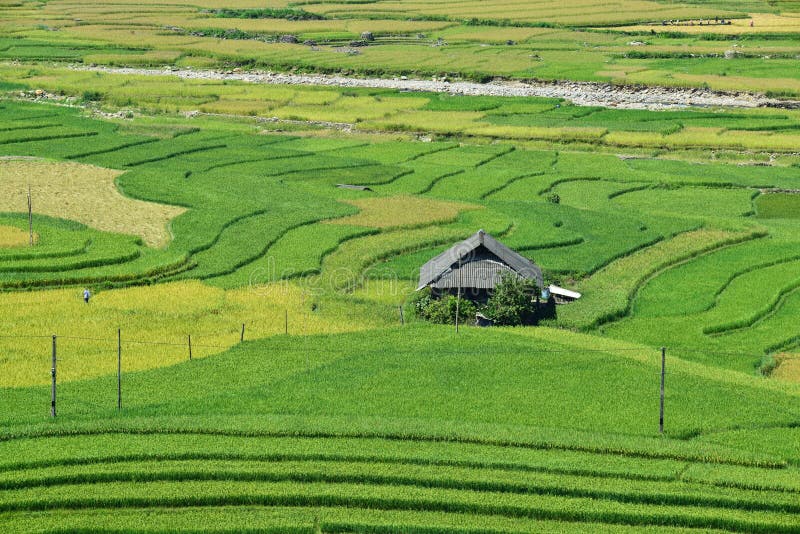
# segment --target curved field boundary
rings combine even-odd
[[[117,274],[100,273],[88,274],[77,271],[70,271],[60,278],[38,278],[29,276],[23,279],[0,280],[0,288],[6,290],[27,290],[33,288],[62,287],[101,283],[117,287],[121,287],[140,284],[150,281],[160,281],[194,268],[196,264],[192,262],[187,255],[177,260],[147,269],[143,271]]]
[[[389,178],[376,181],[365,181],[360,183],[360,185],[371,186],[386,185],[391,184],[403,177],[413,174],[416,171],[413,169],[409,169],[405,170],[399,170],[393,174],[391,174]]]
[[[714,325],[710,325],[703,328],[703,334],[710,335],[723,335],[731,333],[751,327],[775,314],[790,295],[800,288],[800,276],[792,282],[780,288],[771,300],[763,307],[755,311],[746,318]],[[798,261],[798,258],[772,262],[768,265],[764,265],[747,269],[743,272],[731,277],[724,287],[715,296],[715,302],[717,302],[726,289],[737,279],[748,274],[752,273],[775,266],[792,263]]]
[[[697,313],[707,312],[715,307],[720,297],[733,281],[742,276],[760,269],[800,260],[800,256],[794,256],[751,266],[733,273],[714,294],[714,301]],[[744,240],[717,248],[668,266],[651,275],[637,290],[632,300],[633,305],[641,290],[650,281],[669,270],[676,269],[700,258],[706,257],[723,250],[745,244],[756,239],[760,239],[766,236],[759,236],[751,240]]]
[[[54,273],[80,270],[85,268],[119,264],[132,262],[143,255],[138,246],[128,250],[122,249],[116,241],[111,239],[105,240],[101,235],[99,239],[91,240],[87,248],[87,254],[91,257],[82,259],[77,259],[71,262],[62,262],[55,264],[44,261],[50,258],[37,258],[26,263],[19,262],[9,265],[0,265],[0,273]],[[99,247],[99,253],[96,257],[92,257],[94,251],[92,247]]]
[[[648,185],[633,186],[626,188],[610,193],[607,197],[610,201],[616,198],[624,195],[630,193],[651,189],[655,188],[653,184],[646,184]],[[626,182],[615,182],[618,183],[623,184]],[[610,180],[603,180],[606,181],[612,181]]]
[[[535,172],[512,177],[503,183],[481,194],[479,197],[482,200],[486,200],[491,196],[505,189],[514,183],[521,180],[538,176],[542,176],[546,174],[544,171]]]
[[[0,511],[5,512],[140,508],[155,507],[174,508],[221,506],[292,506],[311,507],[328,506],[379,510],[422,511],[502,516],[512,518],[544,519],[570,523],[587,521],[612,525],[649,526],[665,526],[707,529],[722,529],[734,532],[798,533],[798,526],[790,524],[790,516],[767,515],[763,512],[742,512],[713,509],[677,508],[669,505],[655,506],[634,505],[579,497],[564,497],[548,495],[517,495],[495,492],[464,492],[435,488],[403,488],[403,492],[391,486],[332,483],[263,482],[257,485],[237,482],[205,482],[201,484],[188,482],[174,483],[138,483],[135,488],[111,483],[84,486],[81,497],[71,497],[21,500],[0,504]],[[45,493],[59,495],[58,486]],[[146,497],[137,491],[148,492]]]
[[[714,294],[715,299],[717,298],[739,277],[754,271],[771,267],[776,265],[800,260],[800,254],[788,257],[749,266],[744,269],[738,270],[731,274],[727,280],[723,284]],[[703,310],[706,311],[714,307],[714,303]]]
[[[428,458],[408,456],[389,456],[352,453],[323,453],[270,452],[261,454],[233,452],[212,453],[175,451],[160,453],[108,455],[47,461],[21,462],[0,467],[0,490],[6,490],[106,482],[228,480],[272,482],[281,481],[310,482],[344,482],[443,488],[477,491],[586,497],[642,504],[663,504],[800,513],[800,501],[796,500],[800,487],[721,481],[695,476],[684,478],[683,474],[691,467],[705,468],[705,464],[676,464],[671,474],[647,473],[648,466],[643,464],[641,473],[567,467],[569,455],[560,466],[537,464],[534,457],[530,463],[461,460],[457,458]],[[757,498],[758,492],[772,493],[769,498]],[[709,487],[721,488],[720,492],[709,491]],[[263,443],[266,448],[272,448],[273,444]]]
[[[209,152],[213,150],[223,149],[229,146],[225,144],[218,144],[214,145],[208,145],[182,150],[159,156],[141,160],[126,163],[124,167],[133,167],[167,160],[183,156],[201,152]]]
[[[633,458],[674,460],[775,469],[784,469],[788,465],[786,461],[733,450],[724,451],[732,456],[724,457],[719,454],[725,448],[710,446],[704,454],[697,451],[700,447],[676,441],[672,442],[670,447],[665,447],[660,440],[653,440],[652,447],[628,447],[613,443],[595,444],[540,439],[530,440],[492,438],[464,435],[438,435],[427,433],[379,431],[283,430],[239,430],[215,428],[161,428],[128,426],[113,429],[93,428],[89,425],[85,428],[28,430],[0,434],[0,443],[21,439],[72,436],[131,435],[187,435],[280,438],[327,438],[376,439],[405,442],[469,444],[539,450],[557,450],[621,456]],[[643,445],[648,439],[639,438],[639,445]],[[586,433],[587,438],[597,437]]]
[[[276,169],[270,172],[264,172],[262,176],[270,177],[287,176],[287,179],[292,180],[291,175],[299,175],[316,173],[326,171],[344,170],[357,168],[370,167],[375,167],[380,165],[373,162],[363,161],[353,161],[351,164],[345,164],[323,165],[322,166],[296,169],[284,170]],[[318,179],[325,179],[322,177]]]
[[[318,275],[322,272],[322,264],[328,256],[334,253],[345,243],[351,240],[377,234],[380,230],[367,228],[353,229],[349,234],[337,239],[335,244],[313,253],[318,255],[316,266],[286,273],[277,263],[271,263],[271,254],[277,245],[281,244],[283,240],[290,239],[294,232],[316,225],[328,219],[323,219],[302,223],[286,229],[268,244],[263,254],[239,267],[232,272],[224,275],[215,275],[207,279],[213,284],[218,284],[226,288],[229,284],[227,277],[246,267],[252,267],[253,271],[248,279],[250,283],[259,283],[263,281],[289,280]],[[275,275],[274,280],[270,278],[263,280],[260,276],[252,277],[263,272],[268,276]]]
[[[150,464],[165,471],[173,467],[212,469],[209,462],[225,467],[230,461],[251,464],[278,463],[317,463],[321,472],[328,472],[327,463],[333,468],[361,469],[348,464],[370,464],[370,473],[394,469],[401,474],[436,472],[451,476],[456,471],[476,471],[471,477],[482,481],[488,477],[515,484],[525,480],[550,484],[564,477],[584,480],[589,489],[615,488],[617,483],[624,480],[639,483],[638,489],[667,488],[662,483],[690,482],[696,485],[751,491],[769,491],[788,494],[800,493],[800,484],[791,479],[796,469],[769,469],[677,460],[650,459],[558,450],[514,448],[468,444],[370,439],[332,438],[265,438],[195,434],[192,440],[184,440],[185,434],[136,434],[108,433],[100,436],[65,436],[27,439],[20,443],[8,442],[4,449],[10,461],[0,464],[0,482],[11,484],[28,471],[37,480],[44,476],[64,474],[63,468],[75,468],[70,473],[78,475],[98,471],[113,473],[125,468],[125,464]],[[27,449],[31,452],[26,460],[14,460],[17,451]],[[722,496],[732,494],[711,492],[705,495]],[[196,468],[186,462],[197,462]],[[790,505],[797,503],[783,500]]]
[[[730,334],[753,327],[762,322],[767,320],[779,311],[788,298],[794,295],[800,287],[800,280],[798,280],[780,290],[778,295],[766,306],[749,317],[738,321],[709,326],[703,329],[703,333],[707,335],[714,335],[718,336]]]
[[[91,239],[86,238],[83,242],[81,246],[65,249],[58,251],[46,252],[42,253],[30,252],[26,253],[16,252],[5,254],[0,254],[0,266],[2,262],[15,261],[31,260],[40,259],[54,259],[78,256],[87,252],[88,247],[91,243]]]
[[[478,168],[509,154],[515,151],[516,147],[513,145],[507,145],[506,147],[494,154],[490,155],[473,165],[473,168]]]
[[[0,128],[0,132],[5,132],[21,130],[33,130],[49,128],[57,127],[61,127],[64,125],[60,123],[45,123],[43,124],[31,124],[22,126],[18,126],[4,127]]]
[[[208,279],[228,275],[233,273],[265,256],[273,245],[290,231],[309,224],[319,222],[319,220],[314,221],[310,221],[299,222],[285,228],[277,235],[273,236],[263,245],[261,249],[251,256],[244,258],[220,270],[208,273],[203,273],[198,276],[199,279]],[[265,209],[265,213],[255,215],[250,218],[255,218],[267,214]],[[226,230],[230,230],[234,226],[230,225]],[[246,222],[247,218],[242,219]],[[220,234],[219,238],[223,237]]]
[[[691,314],[698,314],[707,312],[715,307],[720,297],[737,278],[752,271],[773,266],[782,263],[800,260],[800,256],[789,246],[770,247],[769,240],[753,240],[730,247],[726,247],[717,253],[704,255],[692,261],[683,263],[662,271],[658,276],[667,278],[652,278],[637,295],[637,300],[643,291],[652,289],[651,283],[655,282],[661,286],[670,285],[675,286],[683,279],[697,278],[705,274],[705,280],[712,282],[701,292],[706,298],[700,298],[700,302],[691,304]],[[670,309],[679,310],[679,304],[674,297],[669,301]],[[723,270],[716,267],[719,261],[730,266]],[[754,258],[772,258],[766,261],[753,263]],[[647,314],[648,317],[669,315],[659,311],[660,315]],[[641,309],[637,307],[633,311],[635,316]],[[650,301],[655,298],[650,296]]]
[[[422,152],[402,161],[401,163],[409,163],[414,161],[422,157],[431,155],[437,153],[448,151],[458,148],[460,146],[457,144],[452,144],[442,143],[442,146],[436,149],[424,152]]]
[[[318,532],[392,534],[399,532],[411,534],[498,534],[538,532],[556,534],[564,531],[564,523],[488,516],[426,512],[399,512],[349,508],[315,507],[209,507],[201,509],[168,510],[157,508],[115,510],[113,525],[106,521],[98,524],[96,512],[73,511],[66,514],[43,512],[12,515],[6,524],[14,531],[27,532],[36,529],[54,533],[68,532],[84,534],[115,534],[145,529],[152,534],[173,534],[177,529],[196,532],[198,523],[204,525],[203,532],[210,534],[314,534]],[[577,533],[595,534],[598,526],[592,523],[570,523],[570,530]],[[666,528],[657,532],[672,533],[673,529]],[[623,532],[631,531],[622,527]]]
[[[526,473],[617,480],[627,480],[647,482],[674,482],[681,480],[677,466],[674,473],[668,474],[603,471],[602,469],[590,469],[536,465],[517,462],[483,462],[453,459],[439,459],[405,456],[394,457],[352,453],[275,453],[253,454],[230,452],[218,453],[171,452],[165,453],[110,455],[87,458],[72,458],[59,460],[22,462],[0,466],[0,473],[12,477],[7,480],[0,479],[0,489],[15,489],[27,486],[42,485],[42,476],[26,482],[16,479],[17,473],[33,470],[49,470],[70,467],[103,467],[116,469],[123,464],[181,463],[190,461],[203,462],[277,463],[358,464],[389,466],[437,468],[452,468],[517,474]],[[741,487],[698,480],[693,483],[748,490],[754,489],[746,484]],[[81,482],[80,476],[91,476],[91,473],[60,479],[64,484]],[[800,489],[790,490],[783,488],[770,489],[759,485],[759,489],[779,492],[800,493]],[[57,484],[56,476],[49,479],[52,485]]]
[[[153,464],[145,464],[129,466],[117,464],[114,472],[91,472],[49,475],[0,481],[0,490],[45,489],[60,486],[79,486],[89,484],[164,482],[199,482],[203,481],[275,483],[290,482],[296,483],[351,484],[464,491],[595,499],[619,503],[664,506],[687,506],[730,510],[774,512],[791,514],[800,513],[800,504],[794,501],[792,496],[772,496],[771,500],[757,500],[748,495],[710,497],[687,487],[676,490],[675,486],[689,486],[681,482],[661,483],[644,482],[639,488],[632,480],[622,489],[603,489],[591,487],[597,482],[565,477],[561,480],[538,481],[534,478],[517,482],[505,480],[493,480],[484,473],[478,476],[454,470],[443,476],[427,466],[408,475],[371,468],[370,464],[358,465],[329,463],[323,466],[312,463],[297,466],[294,462],[285,467],[279,462],[270,462],[270,466],[248,464],[237,469],[204,469],[200,464],[196,467],[148,470]]]
[[[299,152],[294,155],[281,154],[271,157],[267,157],[261,156],[257,158],[247,159],[239,159],[235,161],[226,161],[214,164],[198,171],[199,172],[206,172],[223,168],[227,168],[242,164],[258,163],[264,161],[273,161],[279,159],[286,159],[308,157],[313,155],[309,153]]]
[[[436,177],[429,182],[427,186],[422,189],[418,191],[418,194],[425,194],[430,193],[437,184],[443,180],[452,177],[460,175],[465,173],[467,171],[464,169],[460,169],[458,170],[443,174]]]
[[[253,454],[230,452],[218,453],[171,452],[165,453],[131,454],[96,456],[89,458],[69,458],[65,459],[21,462],[0,465],[0,473],[63,467],[113,465],[127,463],[200,461],[228,461],[269,463],[292,462],[301,462],[398,465],[403,466],[446,467],[480,470],[579,476],[596,478],[670,482],[678,480],[678,471],[668,475],[639,473],[626,473],[589,469],[533,465],[520,462],[485,462],[450,459],[436,459],[421,457],[399,456],[395,457],[349,453],[273,453]],[[786,491],[781,488],[773,491]],[[750,486],[740,489],[752,489]]]
[[[661,241],[615,261],[600,270],[578,288],[584,293],[582,305],[578,307],[567,307],[561,315],[560,322],[567,325],[587,329],[592,329],[630,314],[633,298],[646,281],[662,270],[723,247],[765,236],[763,232],[752,231],[744,234],[721,231],[703,230],[696,230],[678,235],[669,240]]]
[[[765,349],[765,354],[770,354],[790,349],[795,348],[800,345],[800,335],[796,335],[788,338],[782,341],[773,344],[769,346]]]
[[[157,142],[162,140],[160,139],[145,139],[147,140],[142,140],[123,144],[108,148],[73,154],[64,156],[64,159],[68,159],[73,160],[109,153],[123,149]]]
[[[0,145],[5,145],[21,143],[25,143],[43,141],[55,141],[65,139],[91,137],[99,135],[99,132],[79,132],[79,133],[39,136],[30,136],[23,138],[0,139]]]

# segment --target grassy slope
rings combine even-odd
[[[779,440],[749,451],[748,442],[724,439],[726,428],[782,432],[797,419],[797,388],[768,386],[763,379],[716,372],[671,359],[667,399],[667,438],[657,438],[658,352],[651,348],[552,330],[465,330],[458,336],[449,328],[418,325],[357,335],[279,338],[247,343],[214,358],[124,376],[124,411],[114,416],[114,380],[98,379],[61,385],[61,420],[49,424],[29,410],[34,405],[46,412],[47,388],[4,390],[7,411],[0,436],[0,488],[0,525],[12,531],[60,525],[66,527],[159,528],[169,505],[175,528],[230,528],[227,509],[246,515],[253,526],[310,525],[315,515],[331,530],[336,523],[404,526],[409,530],[453,525],[453,512],[464,513],[461,524],[510,531],[558,528],[582,529],[585,521],[616,532],[629,526],[793,532],[799,451]],[[147,511],[147,518],[135,525],[129,521],[128,509]]]
[[[317,338],[280,338],[244,344],[226,355],[126,377],[125,404],[129,412],[141,415],[277,413],[327,417],[340,416],[419,419],[567,428],[602,432],[611,429],[624,434],[655,435],[658,403],[652,402],[654,388],[657,392],[658,351],[651,347],[626,347],[618,353],[604,347],[596,348],[592,336],[563,338],[558,331],[537,332],[535,341],[516,331],[468,330],[456,338],[449,328],[421,327]],[[721,428],[787,423],[797,416],[791,387],[785,393],[764,390],[755,376],[733,387],[725,383],[723,374],[715,381],[678,362],[670,374],[671,434],[677,436]],[[65,398],[85,399],[79,407],[65,400],[63,415],[79,414],[94,404],[99,408],[91,415],[109,414],[101,406],[113,407],[113,390],[104,390],[109,380],[105,378],[96,381],[63,385]],[[8,422],[24,422],[28,407],[47,394],[47,387],[13,391],[16,400],[6,415]],[[711,398],[720,407],[712,414],[703,409]],[[381,349],[388,344],[395,348],[389,354]]]

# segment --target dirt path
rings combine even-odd
[[[287,74],[283,73],[218,71],[167,68],[163,69],[119,68],[77,66],[73,69],[112,73],[157,76],[175,76],[186,79],[211,80],[235,80],[253,83],[281,85],[315,85],[345,88],[375,88],[431,92],[475,96],[535,97],[550,97],[566,99],[578,105],[611,107],[629,109],[672,109],[690,106],[747,108],[764,107],[800,108],[800,101],[776,100],[759,94],[714,92],[709,90],[661,87],[636,87],[587,82],[531,82],[497,81],[483,84],[471,82],[455,82],[398,78],[355,78],[340,76]]]

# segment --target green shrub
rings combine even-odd
[[[778,362],[771,353],[763,356],[759,365],[758,371],[762,376],[769,377],[772,373],[778,366]]]
[[[430,288],[425,289],[415,293],[410,302],[416,316],[437,324],[455,324],[456,315],[458,310],[459,323],[463,324],[473,319],[477,310],[474,303],[463,298],[459,300],[456,296],[450,295],[445,296],[439,299],[433,297]]]
[[[426,318],[426,310],[433,300],[432,297],[430,287],[425,288],[416,292],[410,297],[409,304],[415,316],[422,318]]]
[[[533,282],[514,276],[505,276],[501,282],[496,286],[493,294],[488,301],[484,310],[486,314],[496,325],[505,326],[514,326],[531,323],[535,320],[536,308],[532,298],[539,291]]]
[[[82,98],[86,102],[96,102],[102,99],[103,95],[100,91],[92,90],[87,90],[83,92]]]

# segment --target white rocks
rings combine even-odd
[[[714,92],[706,89],[675,88],[654,86],[644,87],[618,86],[606,83],[580,82],[542,82],[496,81],[485,83],[458,81],[408,79],[407,75],[397,78],[355,78],[342,76],[310,75],[264,72],[224,72],[166,68],[162,70],[153,69],[74,66],[74,70],[96,71],[123,74],[161,76],[168,75],[186,79],[235,80],[252,83],[287,85],[307,85],[372,88],[443,93],[470,96],[544,97],[567,99],[577,105],[613,107],[631,109],[667,109],[693,106],[754,108],[759,107],[789,107],[800,106],[800,102],[771,99],[759,94]]]

